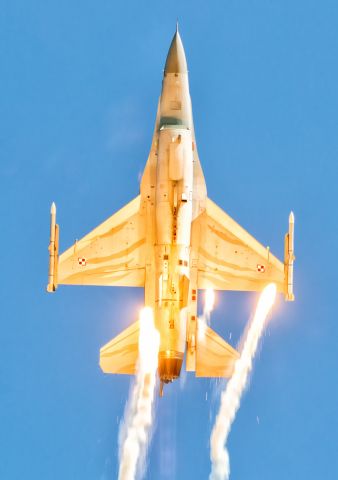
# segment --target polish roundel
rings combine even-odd
[[[78,260],[78,264],[81,266],[86,266],[86,259],[82,257],[79,257]]]
[[[257,268],[256,266],[258,272],[263,273],[265,272],[265,266],[261,264],[257,264]]]

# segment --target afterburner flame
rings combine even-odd
[[[156,372],[158,360],[159,340],[159,332],[155,329],[153,315],[153,311],[150,307],[146,307],[141,310],[140,315],[139,353],[139,370],[145,374],[150,374]]]
[[[233,422],[240,405],[241,397],[248,381],[249,374],[252,369],[252,362],[257,349],[258,342],[262,334],[267,316],[274,303],[276,295],[276,284],[269,284],[263,291],[258,302],[254,318],[248,331],[240,358],[236,361],[233,374],[221,396],[221,402],[219,411],[211,435],[210,443],[211,453],[210,451],[212,467],[209,480],[225,480],[229,478],[230,472],[229,455],[225,445]]]
[[[144,462],[150,437],[152,421],[153,421],[153,405],[160,338],[159,334],[154,325],[153,312],[151,308],[147,307],[140,311],[139,358],[136,379],[130,394],[120,431],[119,439],[120,449],[119,455],[120,459],[119,472],[118,480],[134,480],[143,474],[144,466]]]

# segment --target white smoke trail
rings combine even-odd
[[[247,333],[240,358],[236,361],[233,374],[221,396],[221,402],[219,411],[211,434],[210,442],[211,472],[208,480],[225,480],[229,478],[230,472],[229,455],[225,445],[233,422],[240,405],[241,396],[247,384],[249,374],[252,368],[252,362],[257,349],[258,342],[262,334],[267,316],[274,303],[276,295],[276,284],[269,284],[263,291],[260,297],[253,320]]]
[[[156,380],[156,373],[158,362],[158,355],[160,338],[159,333],[154,327],[153,312],[151,308],[145,307],[140,314],[139,355],[137,373],[135,383],[130,395],[125,412],[123,421],[120,428],[119,442],[120,446],[119,459],[119,480],[134,480],[142,475],[144,468],[144,462],[149,441],[150,435],[150,428],[152,424],[152,410]]]

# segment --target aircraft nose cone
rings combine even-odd
[[[167,57],[164,72],[167,73],[186,73],[188,72],[186,59],[184,50],[181,38],[179,33],[177,29],[171,43]]]

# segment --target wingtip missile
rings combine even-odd
[[[48,249],[49,251],[49,264],[48,279],[47,292],[51,293],[55,291],[57,287],[57,276],[58,254],[59,232],[59,228],[56,222],[56,206],[54,201],[51,206],[50,213],[50,241]]]
[[[294,214],[291,210],[289,217],[289,227],[288,238],[289,236],[288,248],[289,258],[293,260],[294,260],[294,225],[295,221]]]
[[[285,274],[286,288],[285,297],[287,301],[292,301],[295,299],[293,291],[293,271],[294,267],[293,266],[295,258],[294,253],[294,224],[295,220],[293,211],[291,211],[289,217],[289,230],[285,237],[285,257],[284,261],[285,269]]]

